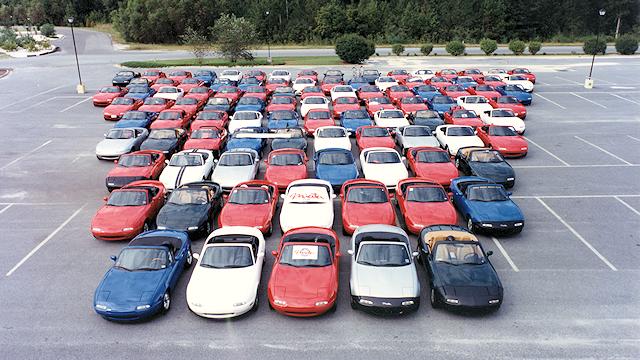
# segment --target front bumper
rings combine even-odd
[[[116,310],[109,308],[105,310],[101,310],[94,308],[97,314],[101,316],[107,320],[119,322],[134,322],[143,320],[147,319],[151,317],[160,311],[162,306],[162,301],[152,305],[149,309],[141,310],[135,310],[135,308],[128,310]]]
[[[270,300],[269,300],[274,310],[284,315],[295,317],[310,317],[322,315],[328,311],[334,306],[335,298],[328,301],[326,305],[317,306],[315,305],[316,299],[311,300],[307,299],[292,300],[288,299],[286,305],[279,305]]]
[[[217,309],[213,308],[201,307],[196,307],[188,304],[189,309],[195,314],[202,317],[206,318],[215,319],[225,319],[240,316],[249,312],[253,308],[255,303],[255,298],[254,302],[238,307],[229,306],[227,307],[221,307]]]
[[[420,297],[394,298],[383,298],[364,296],[358,296],[352,295],[352,301],[356,306],[358,308],[372,313],[386,315],[396,315],[416,311],[419,307],[420,301]]]
[[[137,227],[132,230],[123,231],[123,230],[114,231],[106,230],[99,230],[99,231],[92,229],[92,234],[96,239],[106,241],[119,241],[130,240],[142,232],[142,227]]]

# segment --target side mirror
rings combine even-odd
[[[335,193],[334,195],[333,193],[331,196],[331,199],[335,199],[336,197]]]
[[[286,198],[285,194],[281,194],[280,197],[281,199],[285,199]]]
[[[199,260],[199,253],[192,253],[192,257],[197,260]]]
[[[419,252],[415,251],[411,253],[413,254],[412,255],[414,258],[419,256]]]
[[[118,164],[118,160],[114,160],[114,164]]]
[[[337,252],[336,254],[336,258],[337,256],[338,258],[342,256],[341,252]]]
[[[488,257],[492,255],[493,255],[493,251],[489,251],[487,252],[486,253],[487,258]]]
[[[270,253],[275,257],[279,256],[278,255],[278,251],[274,250]]]
[[[117,256],[113,255],[109,257],[111,258],[110,259],[115,262],[117,260]]]
[[[104,202],[108,201],[108,196],[104,196],[106,197],[103,197],[103,201],[106,201]]]
[[[349,255],[353,255],[354,253],[355,252],[351,249],[347,250],[347,252]]]
[[[507,195],[510,196],[514,193],[511,192],[507,192]]]
[[[169,165],[167,164],[169,164],[169,160],[165,160],[165,164]]]

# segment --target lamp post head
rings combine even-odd
[[[74,20],[74,17],[70,17],[67,19],[68,23],[73,24]]]
[[[264,13],[268,16],[270,13],[271,12],[267,11]]]
[[[603,8],[599,10],[599,14],[600,16],[604,16],[606,14],[606,10]]]

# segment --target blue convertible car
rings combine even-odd
[[[445,113],[451,109],[452,107],[457,106],[457,103],[452,97],[444,95],[434,95],[431,99],[427,101],[427,106],[428,104],[429,109],[437,112],[442,119]]]
[[[97,313],[106,319],[114,321],[135,321],[147,318],[159,312],[166,312],[170,309],[172,293],[184,269],[190,266],[193,260],[190,241],[187,233],[179,231],[163,230],[152,230],[139,235],[130,242],[120,253],[117,257],[113,256],[114,264],[106,273],[95,292],[94,299],[94,308]]]
[[[158,116],[158,112],[154,112],[135,110],[125,112],[122,117],[115,125],[114,128],[120,128],[141,127],[148,128],[153,121]]]
[[[343,149],[333,148],[318,150],[314,155],[314,159],[316,168],[316,178],[329,181],[333,187],[340,187],[345,181],[358,178],[358,169],[351,151]]]
[[[524,88],[519,85],[513,84],[508,85],[504,85],[496,86],[495,90],[502,95],[506,95],[515,97],[518,101],[524,105],[530,105],[532,102],[532,95],[524,90]]]
[[[453,203],[458,210],[467,221],[468,228],[471,232],[478,231],[485,231],[491,233],[509,233],[513,234],[521,232],[524,226],[524,215],[516,204],[509,198],[510,193],[506,192],[503,186],[485,178],[472,176],[454,178],[451,182],[450,188],[453,195]]]
[[[348,110],[342,112],[339,119],[339,125],[345,128],[354,135],[358,127],[365,126],[370,126],[374,124],[366,110]]]

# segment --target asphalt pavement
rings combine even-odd
[[[588,91],[582,85],[592,58],[571,56],[561,57],[375,57],[365,66],[387,71],[393,68],[483,68],[527,66],[539,75],[526,123],[530,149],[527,158],[510,160],[518,175],[513,197],[525,214],[527,224],[521,235],[501,238],[480,237],[485,249],[495,252],[491,258],[505,287],[505,301],[499,312],[487,314],[461,314],[432,309],[428,304],[427,283],[423,269],[419,269],[423,302],[416,313],[398,317],[377,317],[349,308],[349,257],[342,257],[337,312],[310,319],[289,318],[270,311],[266,305],[266,284],[274,258],[268,255],[259,290],[261,306],[256,313],[226,322],[201,319],[188,311],[184,293],[190,274],[181,277],[170,313],[139,324],[116,324],[101,319],[92,309],[93,291],[124,243],[96,241],[89,232],[90,221],[105,195],[104,176],[113,163],[95,160],[95,145],[113,124],[102,119],[102,109],[91,106],[90,95],[102,85],[108,85],[120,62],[133,59],[184,57],[184,53],[114,51],[106,35],[79,29],[76,33],[82,77],[89,93],[76,95],[77,74],[70,37],[63,39],[60,52],[36,58],[0,60],[0,68],[14,69],[0,81],[0,119],[3,131],[0,155],[0,257],[0,359],[212,358],[217,359],[393,359],[427,357],[436,359],[601,358],[640,359],[640,247],[640,115],[640,57],[598,56],[594,73],[596,87]],[[275,248],[279,239],[277,232],[267,240],[267,250]],[[352,66],[336,66],[350,76]],[[334,229],[340,233],[340,216],[336,216]],[[347,238],[340,235],[343,250],[348,248]],[[198,251],[204,242],[198,239],[192,247]],[[303,67],[288,67],[294,73]],[[334,208],[339,215],[340,205],[336,202]],[[315,67],[321,73],[328,67]]]

